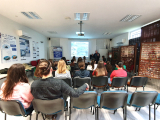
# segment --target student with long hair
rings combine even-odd
[[[71,78],[70,71],[67,70],[65,61],[63,60],[59,60],[58,64],[58,68],[55,72],[55,77],[62,77]]]
[[[110,78],[109,80],[108,78],[108,83],[111,84],[114,77],[127,77],[127,73],[123,68],[123,63],[122,62],[118,62],[118,64],[116,64],[116,66],[118,69],[119,70],[115,70],[111,73]]]
[[[72,59],[74,60],[74,63],[76,63],[76,57],[74,55]]]
[[[34,81],[31,86],[31,92],[35,99],[50,100],[56,99],[58,98],[62,98],[64,93],[65,94],[68,95],[72,97],[79,97],[80,95],[84,93],[84,91],[89,89],[89,87],[87,83],[76,89],[74,89],[67,84],[67,83],[62,80],[56,79],[52,77],[52,69],[51,64],[50,62],[45,60],[46,61],[42,61],[39,63],[35,72],[35,76],[42,78],[39,80]],[[61,60],[60,60],[61,62],[63,61]],[[60,69],[59,66],[58,69]],[[64,60],[63,62],[65,63]],[[53,120],[55,120],[54,118]]]
[[[7,73],[7,77],[3,84],[2,83],[0,94],[0,98],[4,100],[17,100],[21,101],[21,102],[25,109],[29,108],[31,105],[31,103],[33,99],[33,97],[31,93],[30,85],[29,85],[27,77],[25,73],[25,67],[21,64],[13,64],[9,69]]]
[[[76,64],[75,63],[74,70],[79,70],[79,68],[78,63],[83,61],[84,60],[80,57],[79,57]]]
[[[97,67],[96,61],[93,59],[92,59],[91,63],[92,64],[87,66],[87,70],[95,70]]]
[[[98,63],[97,68],[93,71],[92,76],[107,76],[107,71],[105,65],[104,67],[104,63],[101,59]]]

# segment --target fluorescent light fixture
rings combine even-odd
[[[131,22],[142,16],[143,15],[126,15],[125,17],[120,20],[120,22]]]
[[[76,32],[76,34],[84,34],[86,32]]]
[[[21,12],[23,15],[30,19],[41,19],[41,18],[37,13],[33,12]]]
[[[89,18],[90,13],[74,13],[74,19],[77,20],[88,20]]]
[[[108,32],[106,32],[101,35],[110,35],[112,33]]]

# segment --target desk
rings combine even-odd
[[[0,79],[6,78],[7,76],[7,74],[0,74]]]

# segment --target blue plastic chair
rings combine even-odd
[[[155,104],[157,104],[157,107],[156,110],[160,104],[160,93],[159,93],[156,100]]]
[[[31,120],[32,110],[33,112],[33,107],[31,106],[27,109],[25,109],[21,102],[18,100],[9,100],[5,101],[1,99],[0,100],[0,112],[1,110],[4,114],[5,112],[5,116],[4,120],[8,119],[7,118],[7,114],[10,115],[19,116],[28,117],[26,116],[30,115],[30,120]]]
[[[136,107],[136,111],[140,111],[141,107],[145,107],[145,106],[149,105],[149,120],[151,119],[150,108],[151,110],[151,105],[154,105],[154,120],[156,116],[155,106],[155,102],[158,95],[159,94],[155,91],[137,91],[132,94],[128,94],[127,104],[128,106],[132,106]]]
[[[85,91],[84,93],[77,98],[75,98],[71,97],[70,107],[70,111],[69,120],[71,120],[71,110],[72,108],[81,109],[87,109],[93,106],[94,106],[95,110],[96,113],[97,96],[97,92],[93,91]],[[95,113],[95,117],[96,119],[96,115]]]
[[[101,108],[110,110],[114,110],[114,114],[115,112],[118,108],[123,108],[123,116],[124,120],[126,120],[126,116],[127,110],[126,105],[127,107],[127,99],[128,95],[126,91],[105,91],[103,92],[102,92],[101,96],[98,96],[97,99],[97,105],[98,103],[97,112],[97,119],[99,119],[98,114],[98,108]]]

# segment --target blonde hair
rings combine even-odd
[[[66,73],[67,67],[66,69],[66,64],[64,60],[59,60],[58,65],[57,73]]]

